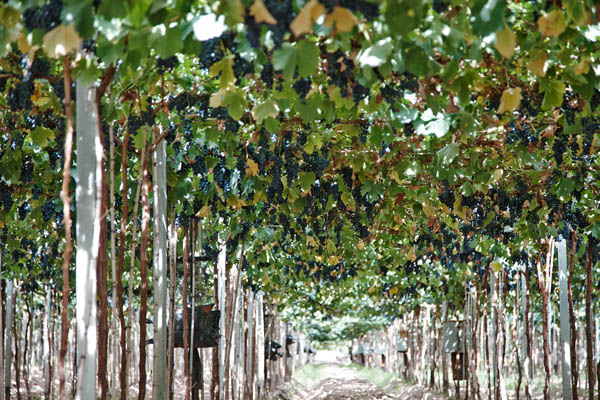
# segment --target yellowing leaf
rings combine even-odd
[[[533,73],[541,77],[544,77],[546,73],[546,63],[548,56],[546,53],[542,53],[540,56],[536,57],[529,61],[528,65],[528,69]]]
[[[399,292],[399,290],[398,286],[394,286],[389,289],[389,293],[390,295],[394,295]]]
[[[416,259],[416,255],[414,246],[413,248],[412,246],[407,255],[408,260],[413,261],[417,260]]]
[[[516,45],[516,35],[509,27],[505,25],[505,28],[496,34],[496,42],[494,46],[501,55],[506,58],[510,58],[514,54]]]
[[[566,30],[566,23],[565,18],[561,10],[556,9],[540,17],[537,22],[539,32],[544,36],[552,36],[557,37]]]
[[[210,96],[209,103],[210,107],[216,108],[221,106],[223,103],[224,97],[226,93],[226,88],[222,88]]]
[[[251,159],[247,159],[249,160],[246,160],[247,168],[246,166],[245,172],[247,177],[255,176],[258,174],[259,168],[257,163]]]
[[[500,104],[497,112],[500,113],[507,111],[511,112],[515,110],[519,107],[520,102],[522,98],[521,92],[521,88],[517,87],[518,88],[511,88],[504,90],[500,100]]]
[[[574,67],[574,71],[576,75],[585,74],[589,71],[589,65],[587,60],[585,59],[583,59]]]
[[[332,13],[328,14],[325,19],[324,24],[326,27],[330,27],[335,24],[335,29],[340,32],[351,32],[353,28],[358,22],[355,16],[347,9],[342,7],[336,6]]]
[[[73,25],[61,25],[53,29],[44,35],[43,41],[46,52],[50,57],[55,58],[68,54],[72,51],[78,49],[82,41],[81,37],[76,32]]]
[[[498,261],[492,261],[490,264],[490,265],[492,269],[495,273],[499,272],[502,268],[502,263]]]
[[[295,36],[297,37],[304,33],[310,32],[312,30],[312,26],[315,20],[325,13],[325,7],[316,0],[310,0],[300,11],[294,20],[290,25],[290,28]]]
[[[264,22],[273,25],[277,24],[277,22],[264,4],[262,0],[255,0],[250,9],[250,15],[254,16],[256,22],[259,23]]]
[[[203,218],[207,217],[210,213],[210,208],[208,205],[204,205],[196,214],[196,216],[200,218]]]
[[[333,255],[332,255],[328,257],[328,264],[333,266],[339,263],[339,260],[337,256]]]
[[[309,245],[313,247],[317,247],[317,244],[315,240],[312,236],[307,236],[307,241]]]

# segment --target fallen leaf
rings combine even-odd
[[[507,111],[511,112],[515,110],[519,107],[520,102],[522,98],[521,92],[521,88],[517,87],[518,88],[511,88],[504,90],[500,100],[500,104],[497,112],[500,113]]]
[[[335,24],[335,30],[342,32],[351,32],[353,28],[358,22],[355,16],[347,9],[343,7],[336,6],[332,13],[328,14],[325,19],[324,24],[326,27],[330,27]]]
[[[277,22],[264,4],[262,0],[255,0],[250,9],[250,15],[254,16],[256,23],[264,22],[268,24],[275,25],[278,23]]]

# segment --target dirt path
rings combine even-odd
[[[331,400],[354,399],[360,400],[375,399],[400,399],[400,398],[385,392],[380,388],[366,379],[360,377],[353,371],[338,364],[331,363],[325,364],[321,372],[321,376],[315,385],[307,388],[300,388],[292,397],[293,400]]]
[[[417,385],[405,385],[399,380],[394,379],[386,386],[382,388],[361,376],[344,364],[332,362],[317,363],[320,367],[318,378],[304,386],[296,380],[293,384],[282,388],[275,394],[274,399],[289,400],[345,400],[349,399],[356,400],[443,400],[448,399],[441,395],[432,393]]]

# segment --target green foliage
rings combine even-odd
[[[229,239],[230,256],[243,240],[249,249],[244,285],[264,290],[296,319],[317,311],[339,317],[340,326],[318,319],[322,337],[351,337],[389,322],[404,311],[423,302],[439,302],[445,295],[462,302],[465,285],[480,285],[493,261],[512,271],[515,264],[530,264],[546,235],[570,236],[570,228],[583,237],[598,237],[600,217],[597,201],[600,85],[596,63],[598,55],[598,11],[585,2],[542,3],[477,0],[459,4],[455,1],[386,0],[381,2],[341,2],[335,9],[313,1],[264,1],[274,22],[251,15],[249,1],[222,0],[215,9],[205,2],[99,1],[47,1],[40,6],[11,2],[0,5],[0,160],[2,259],[9,272],[29,280],[37,276],[42,256],[56,252],[43,278],[55,281],[63,233],[59,195],[64,157],[63,54],[73,65],[74,79],[90,82],[110,78],[101,102],[105,137],[109,123],[114,126],[118,188],[121,182],[120,160],[127,159],[127,194],[115,204],[119,223],[123,200],[132,211],[143,146],[153,141],[151,127],[160,126],[168,146],[168,195],[181,227],[194,218],[204,219],[204,252],[215,257],[219,242]],[[197,22],[214,13],[228,25],[205,28],[223,35],[206,40]],[[22,250],[22,239],[35,241],[35,249]],[[121,145],[128,132],[130,145],[123,155]],[[81,44],[84,56],[72,57]],[[376,320],[363,319],[374,313],[382,317]]]

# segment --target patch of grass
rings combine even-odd
[[[319,380],[322,374],[321,372],[325,366],[324,364],[314,364],[310,363],[304,365],[300,368],[296,370],[294,374],[294,378],[300,383],[305,386],[311,386],[315,382]]]

